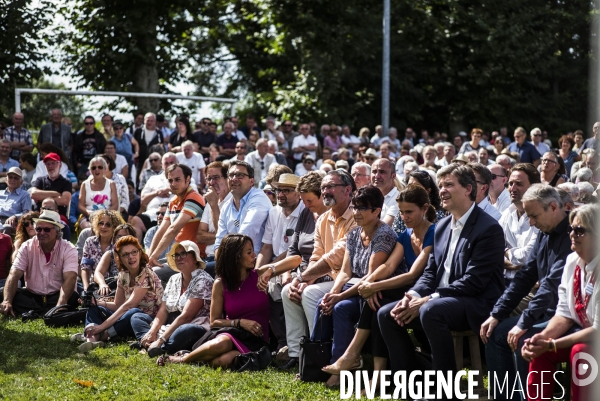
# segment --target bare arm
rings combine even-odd
[[[75,289],[76,282],[77,278],[77,273],[73,272],[63,272],[63,283],[61,287],[60,293],[57,305],[62,305],[66,304],[71,297]]]
[[[89,216],[89,212],[88,211],[85,204],[86,194],[85,186],[86,185],[82,184],[80,189],[80,193],[78,203],[78,211],[85,216]]]
[[[206,223],[200,222],[198,230],[196,236],[196,242],[203,244],[211,245],[215,243],[216,233],[212,233],[208,231],[208,224]]]
[[[3,295],[4,299],[0,307],[1,312],[5,315],[15,316],[12,307],[12,302],[16,293],[18,287],[18,283],[21,278],[24,274],[24,272],[20,270],[15,269],[11,269],[10,273],[4,287],[4,293]]]
[[[61,196],[60,192],[54,191],[40,190],[40,189],[33,187],[32,186],[30,194],[32,199],[32,200],[36,202],[40,202],[47,198],[57,198]]]
[[[114,182],[110,182],[111,199],[110,210],[113,210],[118,211],[119,209],[119,201],[116,186]]]
[[[259,253],[257,256],[256,263],[256,267],[260,267],[270,262],[273,256],[273,249],[272,244],[268,244],[264,243],[263,244]]]
[[[173,241],[178,233],[182,230],[185,224],[193,217],[186,213],[180,213],[175,223],[171,223],[171,221],[166,219],[162,222],[161,226],[158,231],[153,240],[150,258],[152,260],[157,260],[160,255]],[[155,246],[155,240],[160,237],[160,241]],[[168,222],[168,225],[164,224]],[[164,233],[164,235],[160,234]]]

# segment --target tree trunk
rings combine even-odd
[[[138,36],[138,48],[142,50],[146,57],[135,57],[138,68],[134,81],[135,92],[155,93],[159,93],[159,82],[157,52],[157,27],[155,22],[156,12],[154,8],[148,8],[145,20],[145,34]],[[157,112],[160,102],[158,99],[144,98],[134,98],[134,102],[138,110],[145,112]]]

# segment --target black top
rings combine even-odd
[[[47,191],[56,191],[61,194],[65,192],[72,193],[72,185],[70,181],[61,175],[58,176],[55,180],[51,180],[48,175],[43,177],[39,177],[33,182],[32,187],[42,190]],[[67,206],[58,206],[59,214],[63,216],[67,216]],[[42,201],[36,203],[36,209],[41,211],[41,207]]]

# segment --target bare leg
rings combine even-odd
[[[333,364],[323,368],[324,371],[333,375],[339,375],[339,372],[343,370],[347,370],[357,365],[357,361],[360,357],[360,353],[370,334],[370,330],[364,329],[358,329],[349,346],[342,356]],[[338,381],[339,383],[339,376]]]
[[[218,336],[218,337],[204,344],[195,350],[181,358],[177,357],[169,357],[169,361],[176,363],[208,362],[232,350],[234,346],[230,338],[226,336]]]
[[[237,350],[232,350],[215,358],[210,362],[211,367],[216,368],[220,367],[224,368],[228,368],[231,364],[236,356],[240,354],[241,353]]]

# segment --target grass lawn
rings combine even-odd
[[[265,372],[237,373],[195,366],[169,365],[162,367],[156,366],[155,360],[128,348],[127,343],[109,344],[107,348],[93,350],[88,355],[78,354],[77,344],[69,342],[70,335],[77,332],[77,328],[55,329],[46,327],[41,319],[23,324],[20,320],[2,319],[0,323],[0,399],[13,400],[111,400],[119,399],[138,400],[279,400],[340,400],[339,392],[326,389],[322,384],[293,381],[294,375],[290,372],[281,373],[269,367]]]

